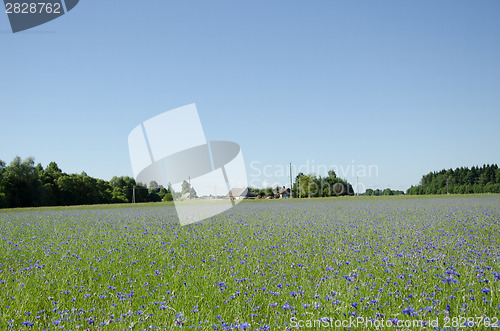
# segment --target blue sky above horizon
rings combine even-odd
[[[351,170],[375,165],[378,171],[358,179],[365,187],[403,189],[417,184],[423,174],[443,169],[495,163],[499,164],[500,120],[500,1],[440,1],[403,2],[399,1],[243,1],[112,1],[82,0],[70,13],[32,30],[11,34],[7,14],[0,14],[0,116],[0,159],[9,162],[16,156],[32,156],[44,165],[55,160],[64,171],[71,173],[84,171],[94,177],[109,179],[115,175],[132,175],[127,143],[127,135],[137,124],[165,111],[195,102],[208,140],[229,140],[241,144],[250,182],[273,185],[289,183],[287,163],[315,171],[314,166],[336,167],[353,185],[356,179]],[[255,176],[266,167],[269,176]]]

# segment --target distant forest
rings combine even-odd
[[[481,167],[472,167],[471,169],[462,167],[456,169],[442,170],[438,172],[432,172],[423,176],[418,186],[412,186],[407,190],[407,194],[419,195],[426,194],[459,194],[482,193],[500,193],[500,170],[496,164],[491,165],[484,165]]]
[[[22,159],[17,156],[8,166],[0,159],[0,208],[70,205],[122,203],[131,202],[135,186],[135,202],[143,202],[172,200],[172,195],[168,188],[164,188],[155,182],[151,182],[148,189],[144,184],[136,183],[134,179],[128,176],[114,177],[109,181],[94,178],[89,176],[84,172],[80,174],[68,174],[63,172],[56,163],[52,162],[44,169],[41,164],[35,165],[33,158]]]

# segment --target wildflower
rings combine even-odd
[[[238,329],[246,330],[246,329],[250,328],[250,324],[248,322],[244,322],[244,323],[239,324]]]
[[[410,315],[414,316],[413,315],[415,311],[412,307],[408,306],[410,307],[408,307],[404,309],[403,308],[403,313],[406,314]]]

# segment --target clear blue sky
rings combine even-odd
[[[167,110],[196,102],[207,139],[236,141],[242,146],[250,181],[266,165],[279,175],[258,180],[284,184],[290,180],[279,174],[280,165],[335,165],[339,167],[376,165],[379,172],[359,179],[366,187],[404,189],[418,182],[423,174],[445,168],[500,163],[500,1],[220,1],[110,1],[82,0],[70,13],[29,31],[11,34],[7,15],[0,13],[0,159],[10,162],[15,155],[32,156],[45,166],[54,160],[68,173],[85,171],[92,176],[109,180],[114,175],[132,175],[127,143],[128,133],[141,122]],[[347,180],[356,183],[349,169]]]

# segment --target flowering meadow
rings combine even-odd
[[[170,329],[181,328],[207,330],[264,330],[307,329],[306,321],[322,321],[325,325],[334,321],[361,317],[394,325],[395,329],[416,329],[397,325],[398,321],[409,320],[422,321],[422,328],[435,329],[428,321],[438,319],[442,328],[448,320],[449,329],[470,329],[496,326],[496,316],[500,315],[499,285],[500,281],[500,195],[477,195],[473,196],[378,198],[349,197],[321,199],[245,201],[228,211],[199,223],[181,227],[172,205],[151,204],[119,208],[63,208],[8,211],[0,213],[0,330],[119,330]]]

